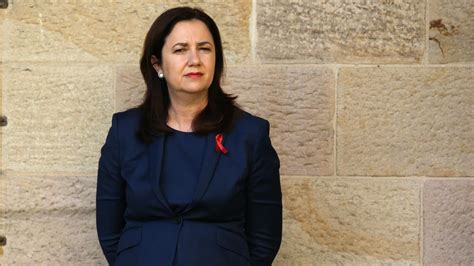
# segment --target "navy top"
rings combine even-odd
[[[162,172],[160,180],[160,185],[163,193],[173,211],[178,212],[191,203],[196,185],[197,185],[206,146],[206,141],[207,137],[204,135],[198,135],[191,132],[183,132],[174,130],[174,133],[167,135],[165,139],[164,147]]]

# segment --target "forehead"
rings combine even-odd
[[[188,20],[177,22],[168,36],[167,36],[165,41],[165,45],[172,45],[176,43],[186,43],[207,41],[213,44],[213,38],[206,24],[199,20],[193,19],[195,20]]]

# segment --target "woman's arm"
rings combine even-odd
[[[279,160],[276,152],[271,144],[269,136],[269,124],[266,120],[264,125],[261,129],[256,140],[255,149],[253,153],[252,165],[247,183],[247,202],[246,225],[245,227],[252,265],[266,266],[271,264],[279,249],[282,235],[282,205],[279,169]]]
[[[112,125],[110,129],[105,143],[101,150],[101,156],[99,162],[96,201],[96,218],[98,237],[104,254],[109,264],[113,265],[115,261],[116,251],[121,232],[124,225],[124,213],[126,205],[125,198],[125,185],[120,173],[120,160],[117,118],[115,114],[112,119]]]

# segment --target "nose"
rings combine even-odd
[[[191,65],[199,65],[201,61],[198,49],[190,49],[188,60],[188,64]]]

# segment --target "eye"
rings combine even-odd
[[[183,48],[179,48],[177,49],[176,49],[172,52],[175,53],[182,53],[186,50]]]
[[[211,48],[207,47],[201,47],[200,50],[205,51],[211,51]]]

